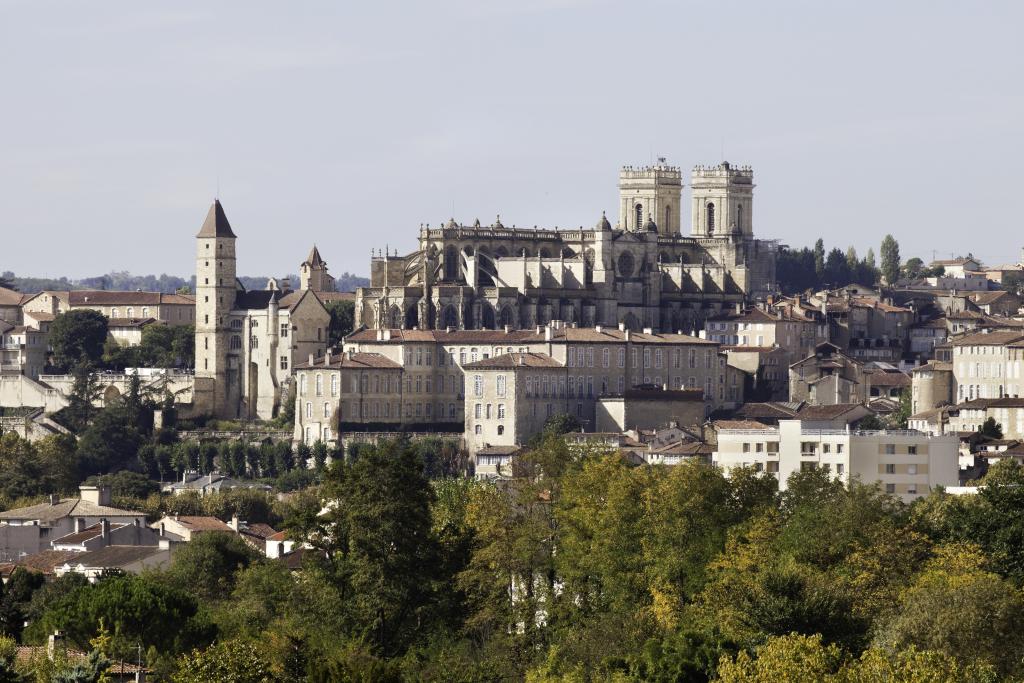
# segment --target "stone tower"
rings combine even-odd
[[[659,158],[657,165],[642,167],[625,166],[620,170],[619,177],[620,203],[620,228],[635,232],[644,232],[649,216],[657,226],[658,233],[668,235],[680,235],[680,213],[682,184],[680,171],[677,167],[666,165],[664,158]]]
[[[752,169],[748,166],[734,167],[727,162],[723,162],[717,166],[711,167],[698,166],[693,169],[691,180],[692,194],[692,236],[697,237],[740,235],[752,236],[752,194],[754,186]]]
[[[300,290],[311,290],[315,292],[327,292],[334,291],[334,280],[328,273],[326,263],[322,259],[316,246],[314,245],[306,260],[300,265]]]
[[[204,411],[217,417],[235,418],[238,414],[240,385],[238,353],[232,354],[229,347],[231,332],[229,315],[234,305],[237,291],[235,237],[219,200],[215,200],[197,236],[195,369],[197,402]]]

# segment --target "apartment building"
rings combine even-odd
[[[0,320],[0,372],[10,374],[21,374],[37,380],[45,367],[49,348],[49,339],[48,324],[44,325],[45,330],[24,326],[12,326]]]
[[[541,432],[547,420],[557,414],[582,414],[584,400],[593,401],[593,383],[588,394],[586,382],[558,361],[545,354],[513,352],[469,363],[465,366],[468,388],[466,401],[465,442],[471,457],[490,447],[514,447],[524,444],[537,433]]]
[[[404,403],[423,404],[422,419],[426,421],[426,401],[434,402],[430,417],[436,420],[440,406],[444,406],[445,421],[469,424],[464,405],[475,402],[467,366],[513,353],[521,357],[544,356],[564,371],[565,385],[551,391],[563,404],[556,412],[571,412],[590,430],[595,426],[595,404],[599,396],[620,395],[638,385],[662,386],[671,390],[700,389],[708,403],[708,411],[742,404],[745,372],[730,366],[717,343],[684,334],[635,332],[623,328],[578,328],[552,324],[530,330],[362,330],[344,339],[343,352],[376,353],[393,361],[403,368]]]
[[[335,446],[342,430],[363,430],[375,426],[379,429],[397,430],[403,425],[441,418],[442,406],[420,393],[417,400],[407,400],[410,396],[403,385],[403,366],[379,354],[349,352],[341,354],[328,354],[318,359],[312,356],[308,362],[296,366],[296,397],[294,439],[310,445],[319,440]]]
[[[1021,396],[1024,385],[1024,332],[1017,330],[997,330],[971,333],[952,340],[952,364],[956,386],[956,396],[958,402],[979,398],[995,398]]]
[[[928,493],[937,487],[958,486],[958,438],[954,436],[935,436],[913,431],[865,431],[823,428],[816,423],[799,420],[781,420],[777,427],[753,428],[749,425],[733,428],[728,426],[718,430],[716,449],[711,460],[728,474],[733,467],[748,466],[778,477],[780,489],[785,490],[789,476],[803,470],[825,468],[843,481],[857,480],[867,484],[878,483],[884,491],[909,502]]]

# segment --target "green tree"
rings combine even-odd
[[[331,301],[325,305],[330,315],[330,319],[328,335],[328,341],[330,346],[335,346],[341,341],[343,337],[351,333],[354,328],[354,301]]]
[[[68,397],[68,407],[63,411],[64,421],[73,431],[79,431],[85,428],[96,412],[95,403],[99,398],[101,393],[94,372],[93,366],[88,362],[79,362],[73,369],[73,383],[71,391]]]
[[[877,268],[875,253],[873,249],[869,247],[865,257],[864,262],[867,266],[873,270]]]
[[[814,272],[819,282],[825,275],[826,262],[825,264],[826,254],[823,239],[819,238],[815,242],[813,250],[814,268]]]
[[[371,642],[380,653],[391,655],[401,650],[428,616],[434,593],[439,547],[431,529],[430,506],[434,495],[423,473],[422,463],[407,440],[379,444],[361,452],[360,457],[350,464],[336,462],[326,471],[323,489],[327,510],[319,519],[319,528],[307,530],[307,540],[326,552],[331,559],[333,580],[347,600],[355,633]]]
[[[1017,588],[985,568],[986,560],[979,547],[967,543],[940,547],[917,579],[901,594],[898,608],[891,619],[881,626],[877,639],[882,646],[898,649],[914,646],[920,649],[944,652],[965,663],[994,666],[1002,676],[1020,675],[1024,659],[1024,597]]]
[[[845,256],[849,272],[856,273],[860,263],[855,247],[851,245],[847,249]]]
[[[988,417],[983,423],[979,431],[982,436],[994,439],[1003,439],[1003,432],[1001,424],[997,423],[994,417]]]
[[[118,652],[133,653],[137,644],[155,647],[159,652],[175,654],[209,641],[214,633],[211,625],[200,613],[198,604],[189,592],[166,586],[147,576],[124,575],[105,578],[94,584],[80,584],[60,595],[49,604],[38,620],[31,623],[25,637],[39,641],[55,630],[63,631],[71,642],[81,649],[88,649],[91,641],[105,624],[113,634],[113,649]]]
[[[235,587],[236,573],[258,559],[257,553],[236,534],[209,532],[197,535],[174,554],[172,562],[166,573],[166,579],[174,586],[204,600],[215,600],[227,598]]]
[[[281,683],[281,679],[274,673],[271,663],[263,654],[261,649],[250,643],[238,640],[220,642],[203,650],[195,650],[179,659],[178,671],[173,676],[174,683],[209,683],[213,681],[221,681],[225,683]]]
[[[887,284],[892,285],[898,280],[900,272],[900,266],[901,262],[900,258],[898,242],[888,233],[883,239],[880,249],[881,267],[881,273]]]
[[[57,315],[50,327],[50,345],[53,351],[54,364],[64,369],[69,369],[83,362],[95,364],[101,360],[108,333],[107,318],[98,312],[90,309],[74,309]]]

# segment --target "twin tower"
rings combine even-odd
[[[711,167],[696,166],[692,171],[691,236],[695,238],[740,235],[752,236],[753,171],[749,166],[734,167],[727,162]],[[681,210],[682,175],[678,167],[666,165],[664,158],[659,158],[658,164],[644,167],[623,166],[619,175],[620,205],[619,227],[629,231],[640,232],[656,229],[659,234],[678,237],[681,233]]]

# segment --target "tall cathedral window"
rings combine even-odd
[[[642,205],[639,203],[637,203],[634,208],[635,216],[635,221],[634,225],[635,229],[639,230],[643,224],[642,209]]]
[[[706,210],[706,227],[709,234],[713,232],[715,228],[715,207],[713,203],[708,203]]]
[[[665,215],[664,224],[667,230],[671,224],[672,208],[670,205],[667,205],[665,209]]]
[[[736,230],[743,230],[743,206],[739,203],[736,210]]]

